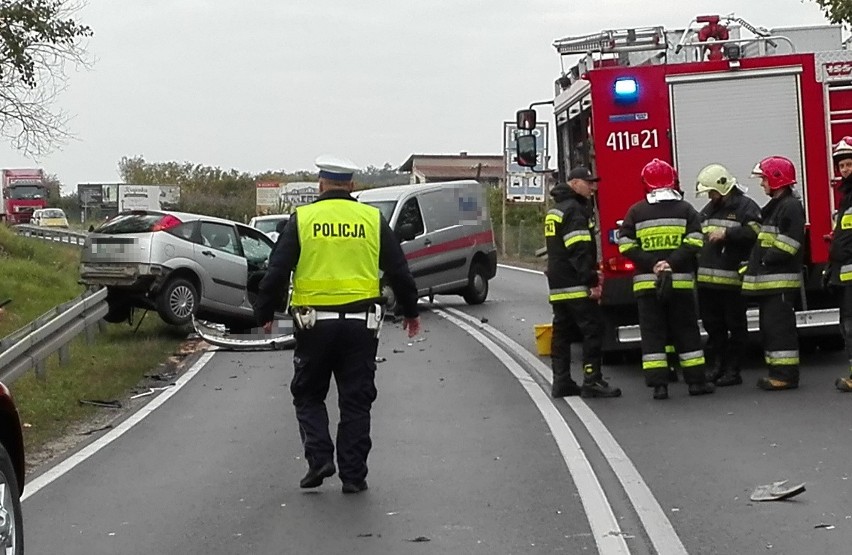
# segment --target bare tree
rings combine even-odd
[[[73,17],[84,5],[83,0],[0,0],[0,135],[25,154],[36,156],[46,153],[69,138],[68,124],[69,115],[55,106],[56,97],[67,87],[68,67],[88,67],[84,41],[93,34],[90,28],[77,22]]]

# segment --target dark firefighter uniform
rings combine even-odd
[[[838,190],[842,196],[835,218],[832,241],[829,252],[829,266],[826,277],[833,290],[835,287],[840,293],[840,328],[844,341],[849,365],[847,377],[838,378],[835,383],[836,387],[842,391],[852,391],[852,173],[841,180]],[[834,152],[834,160],[836,164],[852,159],[852,137],[844,137],[836,146]],[[841,172],[849,170],[841,168]]]
[[[406,317],[417,317],[417,294],[415,284],[397,238],[376,208],[359,203],[344,190],[332,190],[324,193],[314,203],[298,208],[281,234],[271,257],[268,272],[261,282],[255,312],[259,323],[271,322],[276,307],[285,296],[293,270],[292,310],[311,307],[316,310],[316,321],[312,328],[295,330],[294,375],[290,386],[306,459],[311,470],[321,469],[318,482],[306,485],[311,472],[303,481],[302,487],[314,487],[334,472],[333,464],[335,449],[328,430],[329,422],[325,401],[333,374],[338,388],[340,416],[336,440],[337,463],[345,494],[347,484],[362,484],[353,490],[366,489],[367,457],[372,445],[370,435],[370,411],[377,394],[374,379],[376,367],[377,332],[368,328],[368,322],[380,294],[379,273],[380,268],[394,291]]]
[[[759,385],[765,389],[780,389],[798,386],[799,377],[799,354],[797,330],[795,316],[795,301],[802,284],[803,247],[805,218],[802,204],[789,187],[785,187],[779,195],[772,198],[762,209],[762,223],[743,278],[742,290],[744,295],[754,297],[759,303],[760,316],[759,320],[766,363],[769,369],[769,380],[760,380]],[[770,381],[776,385],[770,387]]]
[[[585,396],[613,397],[620,395],[620,390],[610,387],[603,381],[601,372],[602,340],[604,329],[603,317],[599,304],[590,298],[590,288],[598,285],[596,244],[592,235],[595,229],[595,221],[591,202],[565,185],[558,185],[550,193],[556,203],[546,214],[544,231],[548,257],[547,277],[549,289],[549,299],[553,312],[553,328],[551,358],[553,373],[552,397],[581,394]],[[583,388],[579,387],[570,376],[571,343],[576,329],[582,336]],[[588,173],[587,168],[579,167],[575,171]]]
[[[707,347],[714,357],[714,367],[710,377],[713,382],[724,377],[724,381],[718,385],[731,385],[735,382],[741,383],[740,366],[747,340],[746,302],[742,295],[742,278],[740,271],[748,258],[758,233],[761,216],[760,207],[750,198],[735,187],[718,202],[709,202],[699,214],[705,239],[698,257],[697,283],[700,314],[704,328],[708,335]],[[725,228],[724,240],[716,242],[708,241],[708,235],[720,228]]]
[[[643,171],[643,178],[649,191],[645,199],[636,203],[628,210],[619,232],[619,251],[634,262],[633,290],[638,304],[642,354],[642,365],[647,386],[654,388],[654,398],[663,399],[668,396],[667,387],[669,381],[666,348],[669,339],[673,342],[684,377],[692,395],[712,392],[712,387],[705,383],[705,361],[697,319],[697,312],[694,300],[696,257],[704,242],[698,212],[676,192],[670,189],[673,183],[672,169],[667,163],[654,159]],[[667,261],[671,269],[668,293],[659,296],[658,279],[652,268],[660,261]],[[663,177],[658,179],[657,173],[662,173]]]

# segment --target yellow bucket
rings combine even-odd
[[[551,356],[552,326],[551,322],[546,324],[538,324],[534,325],[534,329],[537,351],[540,356]]]

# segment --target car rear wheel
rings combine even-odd
[[[103,319],[109,323],[121,323],[129,320],[132,309],[131,304],[118,296],[108,295],[107,300],[108,310]]]
[[[160,292],[157,301],[157,309],[160,316],[166,323],[179,326],[191,323],[192,315],[197,311],[198,299],[198,294],[194,285],[188,280],[181,278],[175,278],[167,283]]]
[[[486,269],[482,264],[476,263],[471,266],[467,287],[462,295],[465,301],[471,305],[482,304],[487,298],[489,287]]]
[[[23,521],[20,498],[20,492],[11,458],[5,448],[0,445],[0,545],[1,553],[5,555],[22,555],[24,551]]]

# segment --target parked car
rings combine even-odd
[[[12,555],[23,555],[24,549],[23,520],[21,506],[21,501],[25,480],[25,462],[23,434],[19,415],[10,391],[4,384],[0,383],[0,453],[0,550],[4,553]]]
[[[254,216],[249,222],[249,226],[260,230],[268,235],[273,242],[277,241],[279,235],[278,231],[280,222],[288,222],[291,214],[278,214],[274,215]]]
[[[51,227],[68,228],[69,226],[66,215],[62,209],[56,208],[44,208],[34,210],[31,219],[30,224],[33,225],[47,227]]]
[[[109,311],[105,318],[108,322],[118,322],[128,319],[132,307],[156,310],[162,319],[169,324],[182,325],[189,323],[193,316],[228,326],[233,334],[255,326],[252,304],[260,281],[265,272],[274,243],[267,235],[256,229],[230,220],[183,212],[135,210],[120,213],[92,231],[87,237],[81,256],[81,282],[87,285],[108,287]]]
[[[419,295],[431,297],[435,294],[457,294],[462,296],[468,304],[481,304],[487,299],[488,281],[496,275],[497,257],[492,224],[488,210],[486,188],[474,180],[383,187],[360,191],[353,194],[359,201],[379,208],[399,238],[417,286]],[[381,293],[389,299],[389,311],[396,308],[392,290],[387,284],[383,284]]]

